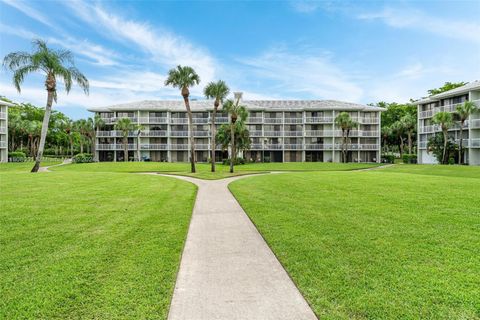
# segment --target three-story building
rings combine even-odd
[[[342,132],[335,124],[335,117],[342,112],[348,112],[359,125],[350,132],[349,148],[349,162],[380,162],[380,120],[382,108],[338,101],[325,100],[242,100],[241,104],[246,106],[249,114],[246,122],[251,136],[251,147],[243,156],[250,161],[263,162],[298,162],[303,161],[340,162]],[[99,161],[123,161],[123,153],[122,133],[115,130],[115,124],[118,118],[128,117],[135,123],[142,126],[141,132],[131,132],[128,138],[129,159],[135,159],[138,149],[143,159],[152,161],[185,162],[189,160],[188,130],[188,119],[183,101],[164,101],[160,100],[128,103],[88,109],[103,118],[105,125],[97,134],[96,150]],[[196,159],[200,162],[208,162],[210,152],[210,129],[213,101],[204,100],[200,101],[192,100],[190,104],[193,112],[193,128],[196,150]],[[216,118],[217,126],[228,123],[229,117],[220,110]],[[228,156],[217,145],[218,161]]]
[[[440,126],[433,124],[432,120],[434,115],[441,111],[455,113],[457,107],[467,101],[472,101],[480,108],[480,81],[475,81],[461,87],[417,101],[416,102],[418,110],[418,163],[431,164],[438,163],[432,153],[428,152],[427,145],[430,138],[435,134],[441,132]],[[463,130],[464,163],[468,163],[472,165],[480,165],[480,111],[477,111],[470,115],[469,119],[465,122]],[[457,143],[459,143],[460,137],[460,124],[458,117],[454,116],[455,123],[447,134]]]
[[[6,109],[10,106],[13,106],[13,104],[0,100],[0,162],[7,162],[8,160],[8,109]]]

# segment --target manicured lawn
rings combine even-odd
[[[393,166],[380,169],[388,172],[407,173],[429,175],[442,176],[459,177],[476,178],[480,178],[480,166],[470,166],[448,165],[416,165],[401,164]]]
[[[1,192],[0,229],[0,319],[166,319],[182,250],[193,206],[196,188],[191,184],[171,178],[118,173],[100,173],[56,172],[35,174],[15,172],[8,172],[1,170],[0,175]]]
[[[197,173],[194,174],[190,173],[190,163],[171,163],[149,162],[119,162],[115,163],[109,162],[99,162],[101,163],[81,164],[75,164],[53,168],[51,170],[60,171],[97,172],[159,172],[190,176],[205,179],[218,179],[232,176],[271,171],[338,171],[363,169],[377,166],[377,164],[363,164],[351,163],[347,164],[331,163],[264,163],[248,164],[235,166],[235,170],[234,174],[229,174],[229,166],[225,165],[216,165],[216,173],[210,173],[210,164],[200,163],[196,164]]]
[[[381,169],[369,172],[317,172],[268,175],[243,179],[232,183],[230,188],[317,314],[322,319],[480,319],[480,180],[445,176],[391,173]]]
[[[0,163],[0,173],[5,172],[30,172],[34,165],[34,162],[19,162],[17,163]],[[41,166],[49,166],[59,164],[63,161],[57,160],[46,160],[48,161],[43,161],[41,162]]]

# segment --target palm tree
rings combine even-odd
[[[220,80],[217,82],[210,82],[204,89],[204,95],[209,99],[214,99],[214,106],[212,114],[211,125],[211,172],[215,172],[215,160],[216,138],[216,131],[215,133],[216,127],[216,113],[220,105],[230,92],[229,88],[224,81]]]
[[[128,138],[129,132],[134,131],[136,127],[136,125],[128,118],[120,118],[115,125],[115,129],[121,131],[122,133],[122,139],[124,151],[124,161],[127,162],[128,160]]]
[[[140,136],[143,129],[144,131],[144,126],[142,125],[135,125],[135,129],[137,138],[137,146],[136,144],[137,157],[138,161],[141,161],[140,142]]]
[[[471,114],[477,110],[476,104],[471,101],[465,101],[464,104],[457,106],[456,111],[460,119],[460,134],[459,151],[459,155],[458,164],[462,164],[463,162],[463,130],[465,123],[465,121],[469,118]]]
[[[230,167],[230,173],[234,173],[234,163],[236,156],[235,130],[235,126],[238,119],[241,122],[245,122],[248,115],[248,113],[245,106],[239,104],[240,100],[239,98],[235,101],[228,99],[223,106],[223,110],[230,115],[230,127],[231,137],[230,142],[231,146]]]
[[[399,142],[399,147],[400,157],[402,157],[404,152],[404,139],[405,127],[402,121],[398,120],[391,125],[391,128],[393,132],[396,136]]]
[[[341,128],[342,132],[342,155],[343,161],[344,163],[348,162],[348,142],[350,131],[358,125],[358,123],[352,119],[348,113],[346,112],[341,112],[335,119],[335,124]]]
[[[192,67],[186,66],[182,66],[178,65],[177,68],[173,68],[168,72],[168,76],[165,82],[165,86],[171,86],[175,88],[179,88],[184,101],[187,112],[188,118],[189,136],[190,148],[190,152],[191,172],[194,173],[196,172],[195,167],[195,144],[193,134],[192,114],[189,101],[189,94],[190,96],[189,88],[200,83],[200,79],[198,75]]]
[[[383,140],[384,152],[388,152],[388,140],[390,136],[391,134],[392,136],[392,130],[390,126],[385,126],[381,128],[381,133]]]
[[[408,142],[409,154],[412,154],[412,137],[417,125],[417,119],[409,113],[407,113],[400,120],[403,126],[403,127],[407,134]]]
[[[105,125],[105,121],[101,117],[99,114],[95,114],[93,121],[92,141],[92,156],[94,157],[94,161],[98,161],[98,159],[96,153],[96,133]]]
[[[72,82],[76,82],[83,90],[87,95],[89,90],[89,84],[87,78],[75,67],[74,63],[73,54],[67,50],[56,50],[49,48],[44,40],[33,40],[34,49],[34,53],[22,52],[13,52],[4,57],[3,66],[13,72],[13,82],[18,92],[21,93],[21,86],[26,75],[37,72],[42,72],[46,74],[45,87],[47,91],[47,102],[43,119],[40,141],[34,166],[30,172],[37,172],[42,158],[46,139],[51,111],[53,102],[57,102],[57,78],[62,80],[65,85],[65,89],[68,94],[72,86]]]
[[[441,129],[443,133],[444,143],[444,147],[443,152],[442,161],[445,165],[448,162],[446,158],[447,152],[448,136],[448,132],[449,128],[453,125],[453,117],[451,113],[447,112],[437,112],[432,119],[432,123],[440,125]]]

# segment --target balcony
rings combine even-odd
[[[147,131],[141,131],[141,136],[144,137],[166,137],[167,135],[167,131],[165,130],[151,130]]]
[[[303,145],[301,144],[284,144],[284,149],[287,150],[301,150],[303,149]]]
[[[7,132],[7,127],[0,127],[0,134],[6,134]]]
[[[285,118],[284,121],[285,124],[302,124],[303,122],[303,118]]]
[[[262,150],[263,148],[262,144],[258,143],[254,144],[251,144],[250,146],[250,150]]]
[[[305,144],[305,149],[308,150],[323,150],[324,148],[324,144]]]
[[[358,136],[363,137],[375,137],[379,136],[379,132],[374,130],[364,130],[357,132],[359,133]]]
[[[457,107],[463,104],[463,102],[459,103],[442,106],[436,107],[435,108],[431,110],[427,110],[419,112],[419,118],[429,118],[433,117],[436,113],[441,112],[455,112]],[[480,107],[480,99],[476,100],[471,100],[478,106],[476,107]]]
[[[170,135],[173,137],[188,137],[188,131],[171,131]]]
[[[433,117],[434,113],[434,110],[425,110],[427,111],[423,111],[419,112],[419,118],[421,119],[425,118],[429,118]]]
[[[215,123],[218,124],[222,124],[229,123],[229,118],[227,117],[216,117]]]
[[[171,118],[170,120],[172,124],[186,124],[188,123],[188,119],[186,118]]]
[[[120,117],[121,116],[117,117],[117,120],[122,119],[130,119],[131,121],[132,122],[137,123],[138,118],[134,116],[126,116]]]
[[[141,144],[140,146],[141,150],[167,150],[168,148],[168,144]]]
[[[360,117],[358,120],[359,123],[362,124],[378,124],[379,122],[379,118],[375,117],[369,118],[371,117]]]
[[[282,136],[283,132],[281,131],[265,131],[264,134],[264,136],[271,137],[275,137]]]
[[[142,123],[157,124],[164,124],[168,123],[168,119],[165,117],[149,117],[147,118],[140,118],[140,122]]]
[[[112,124],[116,122],[117,118],[113,117],[101,117],[102,121],[106,124]]]
[[[306,119],[306,123],[333,123],[333,117],[326,116],[324,117],[307,117]]]
[[[7,113],[5,112],[0,112],[0,119],[6,119],[7,117]]]
[[[425,141],[420,141],[418,145],[418,148],[421,149],[426,149],[427,147],[427,142]]]
[[[209,144],[195,144],[195,149],[198,150],[209,150],[210,147]]]
[[[299,137],[303,136],[303,131],[284,131],[284,136],[289,137]]]
[[[432,133],[436,131],[436,126],[434,125],[430,125],[428,126],[424,126],[419,128],[420,130],[418,131],[422,134]]]
[[[209,122],[209,118],[193,118],[192,121],[193,124],[208,124]]]
[[[480,119],[473,119],[469,121],[470,127],[472,129],[480,129]]]
[[[264,118],[264,123],[267,124],[281,124],[283,122],[283,118]]]
[[[263,122],[263,118],[261,117],[248,117],[246,121],[248,123],[257,124],[261,124]]]
[[[96,146],[96,150],[119,150],[119,151],[123,150],[123,144],[97,144]],[[128,144],[127,146],[128,150],[136,150],[136,144]]]
[[[4,141],[0,141],[0,148],[7,148],[7,143]]]
[[[209,132],[208,130],[205,130],[201,131],[194,131],[193,133],[194,137],[207,137],[209,136]]]
[[[470,139],[470,146],[468,147],[473,148],[480,148],[480,139],[478,138],[474,139]]]
[[[170,150],[189,150],[189,144],[170,144]]]
[[[253,131],[249,131],[250,136],[253,137],[261,137],[262,135],[262,131],[260,130],[251,130]]]
[[[282,148],[282,144],[265,144],[265,150],[281,150]]]

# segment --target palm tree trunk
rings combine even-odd
[[[411,132],[409,132],[407,133],[408,141],[409,154],[412,154],[412,141],[411,134],[412,136]]]
[[[215,154],[216,144],[216,129],[215,125],[216,117],[216,108],[215,106],[212,113],[211,130],[211,172],[215,172],[215,164],[216,158]]]
[[[70,150],[71,158],[73,158],[73,152],[74,154],[73,147],[73,140],[71,136],[70,137],[69,139],[70,143]]]
[[[92,136],[92,141],[91,150],[94,163],[95,162],[97,161],[96,152],[96,134],[95,132]]]
[[[54,91],[52,90],[48,90],[47,101],[42,126],[40,141],[34,166],[33,167],[31,171],[33,173],[38,172],[43,154],[46,138],[48,130],[48,126],[51,112],[52,102],[53,104]]]
[[[443,130],[444,141],[443,158],[443,163],[446,164],[448,163],[446,158],[447,144],[447,131],[445,130]]]
[[[230,165],[230,173],[233,173],[234,171],[234,167],[235,149],[235,145],[234,141],[235,141],[234,127],[234,123],[232,121],[231,126],[231,148]]]
[[[128,162],[128,138],[124,136],[123,140],[124,150],[124,162]]]
[[[402,136],[399,136],[400,144],[399,143],[400,149],[400,157],[402,157],[404,152],[404,144]]]
[[[196,172],[195,165],[195,146],[193,132],[193,123],[192,114],[189,103],[189,99],[188,96],[183,96],[184,98],[184,102],[187,110],[189,135],[190,151],[191,172],[191,173],[195,173]]]
[[[349,146],[348,135],[349,137],[348,130],[345,138],[345,151],[344,162],[347,163],[348,163],[348,144]]]
[[[137,135],[137,161],[139,161],[140,163],[141,159],[140,146],[140,135]]]
[[[462,156],[463,152],[462,153],[463,145],[463,127],[464,123],[462,120],[460,130],[460,136],[459,151],[458,155],[459,159],[458,160],[458,164],[460,164],[460,166],[463,162]]]
[[[342,153],[342,160],[341,162],[345,163],[346,161],[346,145],[345,147],[346,141],[345,132],[342,128],[342,145],[341,149]]]

